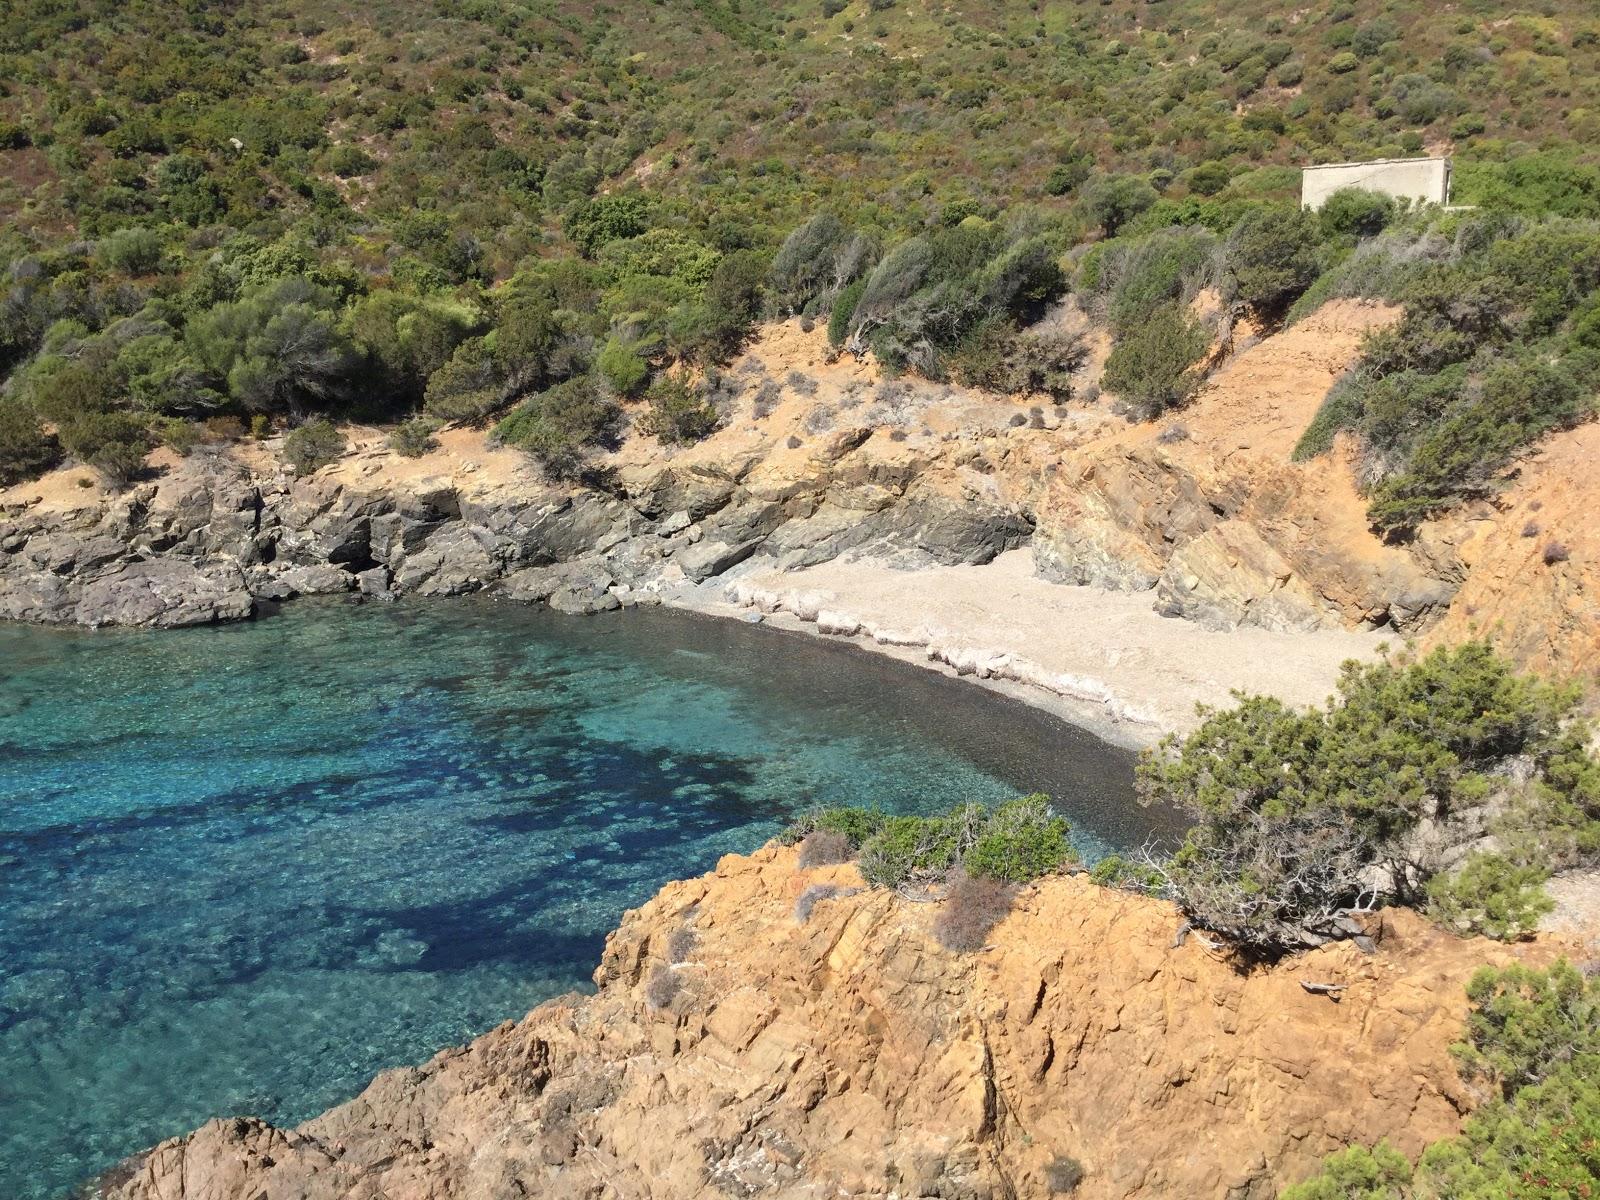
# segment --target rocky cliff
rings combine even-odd
[[[728,420],[702,444],[673,450],[635,436],[598,458],[590,487],[552,486],[530,462],[469,430],[448,431],[430,454],[405,460],[387,449],[380,431],[355,430],[351,452],[307,479],[287,475],[272,444],[223,445],[156,463],[157,478],[115,495],[80,469],[0,493],[0,618],[92,625],[177,625],[246,618],[263,602],[316,593],[447,595],[486,589],[575,611],[631,604],[727,575],[868,556],[900,566],[983,563],[1026,544],[1043,579],[1147,592],[1158,611],[1224,629],[1247,625],[1271,630],[1378,629],[1443,638],[1487,632],[1520,660],[1562,675],[1588,672],[1600,651],[1600,558],[1592,538],[1594,425],[1552,437],[1501,497],[1427,524],[1409,545],[1383,543],[1367,526],[1349,446],[1309,463],[1291,463],[1290,450],[1336,377],[1355,360],[1365,331],[1395,319],[1395,309],[1341,300],[1287,330],[1235,350],[1189,409],[1165,422],[1130,426],[1100,403],[1055,407],[912,380],[881,380],[869,363],[829,358],[823,332],[771,326],[722,379]]]
[[[562,997],[420,1067],[384,1073],[358,1098],[290,1131],[247,1118],[219,1119],[132,1160],[103,1183],[105,1200],[422,1200],[540,1197],[855,1196],[1019,1197],[1052,1195],[1080,1167],[1079,1197],[1270,1197],[1337,1146],[1387,1137],[1407,1155],[1456,1130],[1471,1103],[1446,1050],[1462,1029],[1465,981],[1481,962],[1505,960],[1506,947],[1448,937],[1406,911],[1385,915],[1373,955],[1346,942],[1244,975],[1195,937],[1175,946],[1176,912],[1166,903],[1099,888],[1082,878],[1050,878],[1026,889],[985,950],[958,956],[929,935],[938,906],[862,888],[852,865],[799,870],[795,851],[770,847],[748,857],[726,857],[709,876],[669,885],[609,937],[594,995]],[[830,896],[797,913],[796,899],[817,884],[832,885]],[[1303,983],[1343,985],[1336,998],[1307,991]]]

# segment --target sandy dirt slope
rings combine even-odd
[[[1423,540],[1453,552],[1462,564],[1464,583],[1447,616],[1428,634],[1428,644],[1450,643],[1475,634],[1488,636],[1516,660],[1558,677],[1579,679],[1593,692],[1600,683],[1600,424],[1592,423],[1549,437],[1520,467],[1515,479],[1493,504],[1483,504],[1424,528]]]

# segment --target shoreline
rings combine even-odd
[[[1271,695],[1293,706],[1317,705],[1333,693],[1341,664],[1350,658],[1371,659],[1389,638],[1379,633],[1342,631],[1274,632],[1254,627],[1210,628],[1188,618],[1161,616],[1151,604],[1152,593],[1051,582],[1035,575],[1027,548],[1004,553],[986,565],[903,567],[868,558],[793,569],[752,561],[698,583],[680,583],[619,593],[623,609],[649,604],[828,641],[940,674],[1035,708],[1121,748],[1141,751],[1198,726],[1196,706],[1227,707],[1236,691]],[[260,600],[245,621],[268,619],[295,607],[294,600]],[[493,584],[474,594],[499,601],[527,605]],[[22,621],[12,623],[65,632],[94,633],[94,628]],[[241,623],[223,619],[190,628]]]
[[[1380,633],[1343,631],[1277,632],[1246,626],[1223,630],[1158,614],[1150,604],[1151,593],[1052,583],[1035,575],[1027,549],[1005,553],[984,566],[898,568],[874,560],[839,561],[797,570],[740,568],[705,583],[658,592],[665,606],[831,640],[968,682],[1036,707],[1125,749],[1146,749],[1171,733],[1184,734],[1199,724],[1196,704],[1226,708],[1236,691],[1265,693],[1295,706],[1316,705],[1333,694],[1341,666],[1348,659],[1372,659],[1389,639]]]
[[[778,633],[821,640],[859,652],[913,666],[1023,704],[1083,730],[1112,745],[1134,751],[1152,748],[1172,730],[1157,725],[1108,717],[1102,704],[1070,697],[1013,679],[960,671],[945,661],[930,656],[925,648],[877,641],[868,635],[831,633],[819,628],[815,621],[807,621],[785,611],[761,612],[749,606],[698,595],[679,595],[662,598],[662,607],[718,620],[728,620],[759,626]]]

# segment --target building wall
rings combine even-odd
[[[1341,188],[1358,187],[1413,201],[1443,205],[1448,203],[1451,169],[1449,158],[1375,160],[1370,162],[1321,165],[1304,169],[1302,180],[1302,206],[1318,210],[1330,195]]]

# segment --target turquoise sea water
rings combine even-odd
[[[578,619],[487,601],[389,606],[304,602],[253,625],[163,633],[83,633],[0,627],[0,1197],[53,1198],[132,1151],[217,1115],[247,1112],[293,1123],[354,1094],[380,1068],[419,1061],[555,994],[586,985],[607,930],[665,881],[708,869],[722,853],[755,848],[797,810],[818,802],[872,802],[914,811],[1041,790],[1054,795],[1091,855],[1171,827],[1131,804],[1131,756],[1024,706],[918,669],[817,640],[677,613],[644,611]]]

